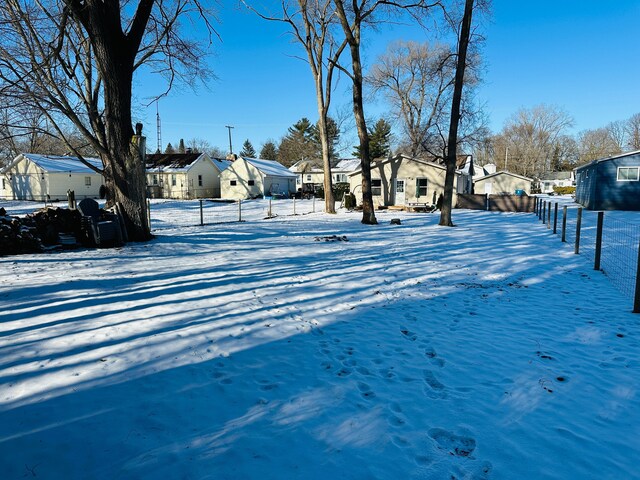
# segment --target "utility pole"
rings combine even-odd
[[[158,154],[162,152],[161,130],[161,122],[160,118],[159,111],[158,101],[156,101],[156,105],[157,113],[156,117],[157,125],[157,152]]]
[[[506,146],[505,157],[505,171],[507,171],[508,159],[508,150],[509,150],[508,146]]]
[[[224,127],[228,129],[229,141],[229,153],[232,154],[233,154],[232,142],[231,131],[234,127],[232,126],[228,126],[228,125]]]

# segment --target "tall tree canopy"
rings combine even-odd
[[[108,202],[122,204],[130,240],[144,240],[150,238],[145,195],[145,175],[139,134],[134,136],[132,113],[133,74],[143,66],[166,76],[169,89],[176,79],[182,79],[190,83],[207,75],[202,63],[204,53],[198,43],[189,39],[181,27],[184,19],[194,16],[202,19],[212,34],[207,12],[197,0],[141,0],[137,1],[67,0],[42,0],[37,2],[18,0],[7,0],[0,5],[0,89],[11,106],[28,106],[40,112],[71,152],[82,159],[82,153],[66,134],[71,125],[101,157]]]
[[[256,151],[249,139],[246,139],[243,144],[243,148],[240,152],[240,156],[243,157],[254,158],[258,155],[256,155]]]

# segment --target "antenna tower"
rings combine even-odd
[[[161,123],[158,106],[158,102],[156,102],[157,116],[156,114],[157,122],[157,153],[162,153],[161,127]]]

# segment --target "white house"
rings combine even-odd
[[[554,187],[568,187],[575,186],[575,174],[573,170],[568,172],[547,172],[542,174],[539,179],[540,187],[542,193],[550,193],[554,192]]]
[[[225,199],[239,199],[256,198],[264,196],[281,196],[288,197],[296,192],[296,182],[297,174],[291,171],[276,161],[260,159],[238,157],[228,168],[222,171],[220,175],[221,197]]]
[[[103,168],[101,160],[94,158],[84,159],[92,168],[75,157],[24,153],[19,155],[8,165],[0,170],[0,199],[45,201],[50,200],[66,200],[68,190],[74,191],[76,199],[91,198],[99,197],[101,187],[104,183],[102,174],[95,171]]]
[[[149,196],[155,198],[174,198],[179,199],[202,198],[220,198],[220,173],[232,163],[226,160],[212,159],[205,153],[174,153],[172,154],[146,154],[147,189]]]
[[[411,204],[436,204],[438,198],[444,191],[446,168],[442,165],[433,161],[412,157],[402,154],[385,159],[379,159],[371,164],[371,187],[374,205],[381,206],[411,206]],[[350,190],[355,195],[358,203],[362,203],[362,173],[361,168],[349,173]],[[456,200],[459,173],[456,170],[454,182],[454,205]]]
[[[501,171],[474,178],[474,190],[476,194],[493,194],[497,195],[504,194],[514,194],[519,191],[523,191],[527,194],[531,194],[532,179],[506,171]]]

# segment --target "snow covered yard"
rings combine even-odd
[[[0,470],[2,478],[101,479],[325,479],[442,479],[607,479],[640,478],[639,316],[629,313],[629,302],[582,256],[577,256],[529,214],[454,211],[455,229],[437,228],[438,215],[379,213],[380,226],[362,226],[358,214],[315,214],[200,227],[163,228],[149,244],[131,244],[120,250],[74,251],[0,259]],[[402,226],[388,225],[390,218],[402,218]]]

